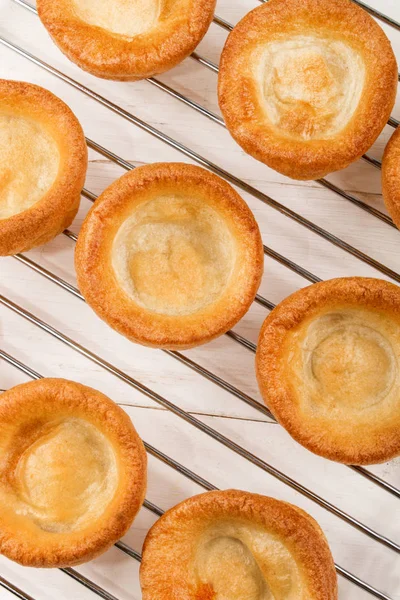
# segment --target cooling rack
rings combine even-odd
[[[150,460],[149,496],[131,534],[116,544],[116,550],[84,567],[63,570],[42,577],[38,572],[9,565],[3,558],[0,564],[0,596],[39,600],[43,598],[92,598],[96,595],[107,600],[140,599],[137,577],[140,542],[149,526],[163,511],[157,496],[167,508],[186,495],[229,486],[249,488],[290,499],[312,513],[325,529],[337,560],[341,599],[372,597],[388,600],[400,599],[399,538],[400,462],[379,468],[343,467],[312,457],[287,437],[258,397],[254,384],[247,384],[244,374],[253,379],[252,367],[257,329],[265,316],[284,295],[284,286],[267,284],[269,277],[284,280],[288,277],[293,288],[322,280],[313,272],[318,261],[303,252],[296,258],[296,243],[286,245],[290,252],[278,252],[265,234],[266,274],[253,308],[240,326],[222,337],[229,342],[228,353],[221,340],[193,352],[153,351],[128,344],[109,331],[111,347],[104,347],[103,326],[88,315],[88,331],[83,344],[77,332],[87,324],[73,314],[85,302],[64,265],[70,261],[78,230],[76,223],[63,233],[67,246],[56,240],[44,256],[40,250],[6,259],[15,266],[15,277],[21,277],[20,269],[29,270],[34,287],[26,288],[18,301],[7,292],[0,297],[6,319],[18,324],[18,340],[23,341],[22,322],[29,324],[29,334],[58,352],[57,346],[65,346],[79,365],[86,365],[80,380],[99,377],[103,390],[115,399],[114,386],[120,398],[135,392],[134,404],[120,402],[137,423],[141,397],[146,407],[159,407],[166,422],[158,436],[157,428],[143,427],[150,439],[143,435]],[[35,7],[24,0],[6,0],[17,12],[1,31],[2,67],[10,55],[18,55],[23,64],[43,72],[52,80],[63,87],[54,91],[67,101],[68,88],[83,102],[102,106],[105,121],[124,134],[126,128],[146,133],[165,146],[164,160],[188,160],[209,169],[232,183],[245,197],[263,225],[266,212],[282,236],[298,236],[311,245],[315,237],[324,243],[317,246],[321,263],[333,263],[333,274],[370,274],[400,283],[400,276],[394,259],[399,236],[380,201],[377,179],[370,179],[374,193],[369,195],[360,181],[371,170],[379,176],[379,145],[362,158],[361,171],[349,170],[340,183],[333,176],[301,187],[312,196],[329,194],[328,211],[338,197],[342,212],[340,220],[366,224],[366,240],[360,245],[346,240],[355,236],[336,233],[338,224],[307,215],[286,196],[279,202],[266,186],[295,195],[301,186],[277,176],[236,149],[239,158],[256,178],[235,174],[240,170],[222,167],[223,154],[215,152],[216,159],[209,159],[199,147],[195,129],[207,124],[222,130],[226,128],[216,106],[192,78],[193,92],[172,73],[169,77],[149,78],[147,85],[157,89],[159,109],[164,97],[193,114],[192,143],[179,141],[179,136],[164,133],[170,104],[160,111],[162,124],[138,116],[122,93],[123,101],[116,101],[113,89],[122,90],[121,84],[102,82],[85,75],[65,61],[51,45],[45,61],[40,48],[33,53],[29,39],[18,40],[19,22],[28,17],[33,36],[41,30]],[[61,375],[75,379],[61,363],[56,373],[40,360],[31,342],[0,351],[5,364],[32,380],[47,375]],[[138,161],[126,160],[127,152],[115,151],[99,142],[99,129],[86,138],[97,174],[112,168],[112,179],[133,168]],[[208,70],[215,88],[218,60],[200,50],[190,56],[197,69]],[[57,304],[62,295],[62,305],[55,318],[43,318],[41,291],[45,289]],[[355,0],[383,23],[387,31],[399,35],[400,24],[394,18]],[[256,441],[257,452],[250,450],[247,433],[250,422],[267,439],[265,449]],[[233,27],[225,18],[215,16],[216,38]],[[151,368],[151,376],[129,365],[127,354]],[[186,435],[176,449],[163,429]],[[144,163],[152,161],[152,149],[141,145],[137,154]],[[222,403],[221,415],[203,410],[215,398]],[[81,195],[91,203],[98,197],[90,184]],[[204,476],[202,456],[218,464]],[[399,122],[392,116],[381,145]],[[123,84],[133,95],[138,84]],[[168,503],[158,487],[169,489]],[[7,265],[4,280],[14,277]],[[66,302],[75,308],[62,315]],[[186,384],[177,395],[176,388],[182,379]],[[193,395],[193,403],[182,397],[188,392]],[[36,370],[38,362],[45,366],[45,373]],[[231,6],[222,13],[237,15]],[[207,138],[203,146],[212,146],[213,138]],[[22,78],[19,74],[7,71],[9,77]],[[36,295],[42,280],[48,282]],[[85,131],[91,125],[82,120]],[[331,486],[342,489],[338,495]],[[329,268],[320,270],[330,276]],[[186,429],[177,429],[182,421]]]

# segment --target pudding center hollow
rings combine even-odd
[[[173,315],[184,315],[193,313],[213,303],[223,292],[230,278],[234,266],[235,258],[234,240],[228,227],[217,211],[197,199],[175,196],[162,196],[141,204],[121,226],[114,240],[112,254],[112,265],[118,281],[125,292],[140,306],[160,314]]]
[[[311,387],[318,395],[324,403],[332,404],[338,407],[345,406],[361,409],[377,404],[388,395],[393,385],[397,369],[396,360],[391,344],[379,331],[346,314],[334,313],[319,318],[309,326],[303,348],[303,357],[306,379]]]
[[[300,576],[295,560],[283,543],[268,533],[243,526],[231,525],[227,527],[219,527],[214,531],[206,532],[198,547],[194,561],[195,578],[197,582],[195,600],[302,600],[307,598],[303,595]]]
[[[102,514],[113,497],[117,486],[117,465],[114,450],[103,434],[91,424],[79,418],[68,418],[53,424],[49,424],[40,431],[35,441],[27,447],[19,459],[15,474],[15,479],[19,500],[16,505],[16,511],[30,517],[42,530],[55,532],[72,531],[78,528],[82,521],[86,524]]]
[[[267,116],[274,126],[287,136],[303,140],[322,139],[331,137],[345,128],[353,116],[361,98],[365,80],[365,66],[362,58],[357,51],[342,41],[326,39],[309,35],[298,35],[284,40],[277,40],[269,43],[263,51],[261,61],[258,65],[257,77],[261,85],[262,102]]]
[[[33,120],[0,113],[0,219],[8,218],[29,208],[42,198],[52,186],[57,176],[60,159],[57,143],[46,130]]]
[[[133,37],[149,30],[154,27],[159,17],[162,0],[71,0],[76,14],[80,19],[90,25],[99,27],[112,33],[126,37]]]

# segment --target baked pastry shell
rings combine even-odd
[[[311,321],[332,311],[353,308],[363,308],[380,313],[391,318],[395,328],[400,327],[400,289],[395,285],[379,279],[356,277],[349,277],[330,280],[312,285],[296,292],[279,304],[265,320],[260,332],[256,356],[256,371],[259,387],[264,401],[277,419],[294,439],[309,450],[328,459],[346,464],[365,465],[386,462],[400,454],[400,404],[396,414],[374,414],[373,418],[360,416],[351,412],[347,414],[344,408],[342,419],[329,421],[326,417],[309,418],[302,415],[300,399],[291,381],[289,372],[285,368],[285,359],[287,354],[285,343],[289,335],[296,331],[298,327],[306,321]]]
[[[248,206],[228,183],[204,169],[183,163],[157,163],[132,170],[108,187],[97,200],[85,219],[79,235],[75,253],[75,264],[79,288],[87,301],[97,314],[113,328],[131,340],[152,347],[175,349],[188,348],[208,342],[224,333],[240,320],[247,311],[253,301],[260,283],[263,271],[263,247],[258,226]],[[233,273],[225,289],[216,301],[193,313],[179,316],[157,313],[136,304],[124,291],[116,280],[111,261],[113,241],[120,226],[139,205],[160,195],[177,194],[197,198],[217,211],[229,227],[237,247],[237,256]]]
[[[8,519],[6,512],[0,511],[0,553],[24,566],[41,567],[61,567],[77,565],[90,560],[103,553],[127,532],[144,500],[147,482],[147,456],[143,444],[126,413],[106,396],[94,389],[65,379],[46,378],[16,386],[2,394],[0,405],[0,427],[11,428],[24,425],[28,427],[38,419],[55,421],[56,416],[81,418],[95,426],[112,444],[116,453],[119,467],[117,490],[106,511],[88,528],[67,533],[44,532],[38,527]],[[7,477],[7,465],[3,465],[2,477]]]
[[[208,527],[219,522],[238,522],[242,525],[248,524],[270,533],[287,547],[296,561],[309,593],[308,600],[337,600],[337,579],[333,559],[326,538],[316,521],[304,511],[288,503],[268,497],[238,490],[208,492],[189,498],[166,512],[151,528],[144,542],[140,572],[140,578],[143,600],[169,600],[173,597],[182,600],[197,598],[207,600],[212,597],[212,592],[196,595],[196,591],[189,583],[190,564],[194,557],[199,540]]]
[[[372,145],[386,124],[395,102],[398,82],[398,71],[395,57],[390,42],[381,28],[368,13],[349,0],[271,0],[250,12],[240,21],[229,35],[221,56],[218,86],[219,104],[229,131],[238,144],[249,154],[279,172],[294,179],[303,180],[317,179],[331,172],[344,168],[361,157]],[[257,83],[252,72],[252,54],[258,46],[279,39],[288,39],[293,35],[305,34],[316,31],[326,39],[342,41],[361,54],[366,68],[365,83],[359,103],[353,116],[344,128],[327,139],[300,140],[284,134],[270,123],[264,111]]]
[[[172,19],[168,16],[174,5],[174,0],[163,0],[163,14],[156,27],[131,38],[116,34],[85,22],[77,16],[70,0],[37,0],[37,8],[40,19],[55,43],[66,56],[84,70],[98,77],[106,79],[132,81],[143,79],[166,71],[177,65],[190,55],[203,38],[212,22],[216,0],[180,0],[180,8]]]
[[[53,137],[59,149],[60,159],[57,177],[52,185],[41,199],[27,209],[4,219],[0,219],[0,255],[10,255],[25,251],[48,242],[71,224],[79,208],[81,191],[85,180],[88,159],[85,138],[79,122],[68,106],[64,102],[47,90],[34,84],[16,81],[0,80],[0,110],[14,116],[31,119],[38,123]]]
[[[400,228],[400,129],[396,129],[389,141],[385,149],[382,162],[382,190],[385,203],[388,211],[397,227]]]

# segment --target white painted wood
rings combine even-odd
[[[82,302],[11,257],[1,260],[1,290],[6,296],[159,393],[383,535],[400,543],[400,501],[347,468],[315,457],[296,444],[279,425],[271,424],[268,418],[160,351],[135,346],[109,329]],[[6,308],[0,308],[1,347],[45,376],[64,376],[96,387],[124,406],[143,438],[219,487],[235,487],[277,496],[305,508],[318,520],[328,536],[336,562],[396,600],[400,600],[400,561],[396,553],[371,539],[163,409],[154,402]],[[288,180],[244,154],[223,128],[144,81],[135,83],[115,83],[96,79],[71,64],[50,41],[37,17],[9,0],[0,0],[0,35],[21,46],[271,196],[395,270],[399,270],[399,233],[316,183],[301,183]],[[0,77],[31,81],[50,89],[66,101],[80,119],[88,136],[136,165],[156,161],[188,161],[185,157],[5,47],[0,46]],[[353,274],[379,276],[373,269],[286,218],[248,194],[243,194],[257,217],[266,244],[323,278]],[[224,335],[209,345],[184,353],[259,401],[251,353]],[[0,573],[37,600],[92,599],[95,595],[58,570],[44,571],[23,568],[0,557]],[[100,558],[77,570],[122,600],[139,600],[138,564],[115,547]],[[183,64],[159,79],[219,115],[216,94],[216,75],[189,58]],[[202,489],[150,456],[148,499],[165,509]],[[362,161],[327,179],[383,211],[379,172]],[[55,241],[26,255],[75,286],[72,241],[61,235]],[[307,282],[267,257],[261,293],[275,303]],[[92,151],[86,187],[97,194],[124,171]],[[234,24],[256,4],[257,0],[219,0],[217,14]],[[198,52],[217,63],[227,33],[213,23]],[[255,304],[235,330],[255,343],[266,310]],[[125,540],[139,552],[146,532],[156,517],[143,508]],[[4,362],[1,366],[0,387],[4,390],[28,378]],[[400,488],[400,460],[370,469]],[[370,595],[340,577],[340,600],[366,600]],[[369,0],[370,5],[400,20],[400,6],[396,0]],[[393,129],[387,127],[369,154],[379,158]],[[400,32],[384,26],[400,59]],[[83,199],[79,215],[71,228],[76,233],[91,203]],[[13,596],[0,587],[0,600],[8,600]],[[392,114],[400,118],[399,103]]]

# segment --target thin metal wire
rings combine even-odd
[[[369,163],[373,166],[378,169],[381,169],[382,167],[382,162],[370,156],[365,154],[364,156],[363,154],[363,159]]]
[[[273,422],[276,422],[276,419],[266,406],[263,405],[255,399],[251,397],[228,382],[220,378],[213,373],[205,369],[184,355],[176,351],[172,351],[166,350],[165,353],[178,360],[193,370],[221,388],[233,395],[267,417]]]
[[[270,257],[275,261],[283,265],[290,270],[294,272],[306,280],[312,283],[315,283],[323,281],[319,277],[285,257],[272,249],[268,247],[264,243],[264,253]]]
[[[276,423],[277,422],[274,416],[267,407],[234,386],[177,351],[162,350],[164,353],[178,360],[196,372],[212,382],[266,416]],[[84,302],[84,298],[78,289],[32,260],[25,256],[20,254],[14,256],[14,258],[72,294]],[[362,467],[354,466],[349,466],[350,468],[359,473],[386,491],[399,498],[400,498],[400,490]],[[255,352],[255,346],[251,345],[250,350]],[[252,344],[247,339],[246,344]]]
[[[355,578],[359,581],[356,581],[354,577],[350,572],[336,564],[335,563],[336,570],[341,576],[350,581],[372,595],[383,600],[390,600],[390,597],[383,593],[378,591],[374,588],[368,584],[358,578]]]
[[[374,482],[376,484],[392,494],[400,499],[400,490],[392,485],[388,482],[380,478],[366,469],[362,467],[352,465],[350,468],[363,476],[367,479]]]
[[[298,482],[280,471],[265,461],[190,414],[119,369],[117,367],[86,348],[4,296],[0,294],[0,303],[9,308],[16,313],[76,351],[157,403],[210,437],[286,485],[292,488],[353,527],[361,531],[376,541],[400,554],[400,545],[375,531],[370,528]]]
[[[73,79],[16,45],[1,37],[0,43],[16,52],[86,95],[151,135],[195,161],[263,202],[280,213],[311,231],[392,279],[400,283],[400,274],[396,272],[334,235],[263,193],[215,164],[137,117],[131,113]]]
[[[177,462],[172,458],[167,455],[158,449],[146,443],[145,445],[147,452],[162,462],[171,467],[179,473],[200,486],[204,489],[210,491],[217,490],[218,488],[200,476],[181,464]]]
[[[161,460],[189,479],[195,482],[208,491],[220,489],[193,472],[187,469],[169,457],[157,450],[154,455],[148,448],[149,445],[144,442],[147,451]],[[391,600],[388,596],[362,580],[342,567],[335,563],[335,567],[338,573],[347,579],[351,582],[372,595],[381,600]],[[10,355],[0,350],[0,356],[4,358],[10,364],[27,374],[34,379],[41,379],[41,375],[26,365]],[[140,561],[142,556],[136,551],[124,543],[120,541],[114,544],[128,555]],[[161,516],[164,512],[153,504],[149,509]],[[34,600],[29,598],[27,600]]]
[[[320,179],[316,181],[324,187],[334,192],[355,205],[366,212],[377,218],[386,224],[395,229],[397,228],[392,219],[381,211],[371,206],[363,201],[357,197],[347,192],[336,186],[326,179]],[[371,164],[378,162],[371,158],[365,157]]]
[[[389,25],[398,30],[400,30],[400,23],[393,19],[389,16],[375,9],[363,2],[359,0],[353,0],[353,2],[363,8],[373,16]]]
[[[24,592],[19,588],[10,582],[0,575],[0,586],[10,592],[14,595],[22,600],[36,600],[31,596],[29,595]]]
[[[218,73],[219,69],[217,64],[213,63],[204,57],[195,52],[193,52],[189,57],[195,60],[204,66],[205,66],[215,73]]]
[[[60,568],[61,571],[69,576],[73,579],[105,600],[119,600],[118,598],[101,587],[94,582],[90,580],[74,569],[70,568]]]
[[[232,30],[234,26],[225,20],[220,17],[216,15],[214,15],[214,20],[213,18],[214,23],[215,23],[229,32],[232,31]]]
[[[119,599],[102,588],[92,581],[82,575],[74,569],[70,568],[63,568],[59,570],[68,575],[88,589],[104,599],[105,600],[119,600]],[[1,576],[0,577],[0,586],[10,592],[21,600],[36,600],[31,596]],[[138,556],[137,560],[141,560],[140,554],[132,550],[132,557],[134,552]]]
[[[229,337],[242,345],[254,353],[256,352],[256,345],[239,334],[231,330],[225,334]]]

